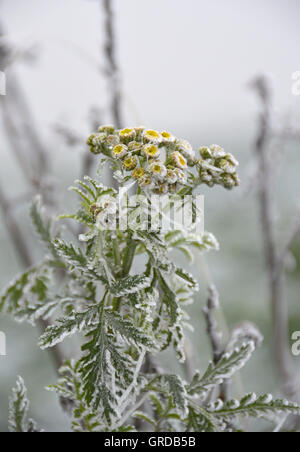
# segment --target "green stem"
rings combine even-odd
[[[113,240],[113,248],[115,264],[118,269],[121,265],[121,259],[119,245],[118,240],[119,239],[115,238]]]
[[[126,277],[129,273],[131,269],[137,245],[137,242],[132,239],[131,234],[128,238],[128,244],[126,250],[126,252],[124,258],[123,266],[122,277]]]

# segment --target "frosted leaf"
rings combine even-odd
[[[225,354],[215,366],[211,363],[202,378],[197,374],[195,375],[188,391],[192,394],[196,394],[200,395],[207,392],[207,390],[212,388],[222,383],[226,379],[230,378],[245,365],[252,355],[255,349],[254,342],[249,342],[241,347],[240,349],[235,350],[231,353]]]
[[[19,376],[17,380],[15,388],[13,388],[12,395],[9,402],[9,431],[18,433],[31,432],[38,432],[35,422],[27,419],[29,408],[29,401],[27,397],[27,390],[25,386],[24,380]]]

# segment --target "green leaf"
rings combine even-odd
[[[147,387],[153,390],[164,392],[167,396],[171,396],[172,400],[174,406],[182,416],[187,416],[187,405],[186,390],[183,382],[179,376],[175,375],[159,375],[150,382]]]
[[[203,408],[199,406],[196,410],[189,406],[189,411],[188,416],[186,420],[186,432],[194,432],[219,433],[224,430],[224,424],[220,423],[213,415]]]
[[[188,287],[193,289],[194,291],[198,291],[199,289],[198,281],[188,272],[186,270],[177,267],[175,272],[177,276],[188,282]]]
[[[140,419],[151,424],[155,429],[156,426],[156,421],[151,418],[146,414],[142,412],[138,411],[134,413],[133,417],[137,419]]]
[[[41,200],[40,196],[37,196],[33,202],[30,209],[30,214],[33,224],[38,235],[41,241],[46,247],[50,252],[52,256],[56,259],[58,258],[55,248],[52,242],[51,231],[51,221],[46,222],[43,218]]]
[[[13,390],[11,398],[10,396],[9,409],[9,431],[17,433],[34,432],[38,432],[35,422],[31,419],[27,419],[29,408],[29,401],[27,397],[27,390],[25,386],[24,380],[19,376],[17,380],[15,388]]]
[[[224,419],[225,420],[229,420],[237,416],[248,416],[258,418],[271,418],[281,413],[300,415],[300,406],[294,403],[281,399],[273,400],[273,397],[269,393],[258,397],[253,393],[245,395],[240,401],[234,399],[228,401],[224,404],[220,401],[215,402],[214,404],[210,404],[208,408],[210,412],[212,412],[215,417]]]
[[[92,306],[86,311],[82,312],[74,313],[68,317],[61,318],[57,320],[55,324],[48,327],[42,336],[40,337],[39,344],[42,349],[52,347],[63,341],[66,338],[72,335],[85,329],[91,328],[91,327],[97,319],[98,313],[98,306]]]
[[[10,284],[6,289],[1,297],[0,306],[0,312],[5,312],[13,315],[16,320],[21,321],[25,320],[34,325],[39,318],[47,318],[56,307],[58,305],[54,300],[50,301],[48,285],[49,284],[52,271],[42,264],[38,267],[34,267],[25,272]]]
[[[170,316],[170,321],[172,327],[178,320],[179,311],[178,300],[176,295],[173,290],[169,287],[169,285],[166,280],[163,276],[161,272],[157,269],[157,273],[160,285],[163,292],[163,300],[164,302],[167,306],[169,310]]]
[[[84,277],[89,280],[100,281],[106,284],[108,280],[102,275],[97,272],[92,261],[90,261],[80,248],[76,249],[72,244],[68,244],[64,241],[60,239],[56,239],[53,243],[58,254],[67,264],[71,272],[75,271]]]
[[[229,379],[246,364],[252,355],[255,349],[255,344],[251,341],[230,353],[224,354],[217,364],[214,366],[212,362],[210,364],[206,372],[202,377],[197,372],[195,375],[188,389],[189,394],[205,395],[209,389],[221,384],[224,380]]]
[[[151,279],[143,275],[137,275],[133,276],[128,276],[124,278],[118,280],[110,286],[110,293],[115,296],[119,297],[138,292],[143,289],[149,287],[151,283]]]
[[[105,313],[105,318],[107,323],[112,329],[120,334],[129,344],[132,343],[139,347],[145,347],[148,349],[153,349],[154,345],[151,339],[141,330],[134,325],[130,320],[126,319],[117,313],[112,311],[106,310]]]

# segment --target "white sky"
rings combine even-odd
[[[273,74],[278,106],[296,108],[299,112],[300,99],[291,96],[291,73],[300,69],[299,49],[300,35],[299,19],[300,5],[298,0],[154,0],[115,0],[119,43],[119,50],[123,79],[123,87],[126,94],[126,116],[128,123],[142,122],[154,127],[169,128],[178,134],[192,135],[192,139],[198,139],[202,136],[209,141],[227,141],[228,130],[245,128],[246,134],[256,109],[256,104],[246,86],[248,80],[259,71]],[[1,14],[8,33],[16,43],[36,41],[40,44],[41,57],[37,67],[19,69],[36,114],[43,125],[50,125],[59,118],[81,129],[91,103],[106,107],[106,84],[98,74],[94,62],[103,64],[102,47],[103,25],[99,0],[2,0]],[[82,57],[79,48],[90,57]]]

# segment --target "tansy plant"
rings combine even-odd
[[[115,188],[103,186],[99,181],[87,176],[73,188],[80,197],[80,206],[76,213],[62,216],[81,223],[80,246],[66,241],[53,223],[45,220],[39,200],[35,201],[30,209],[33,222],[47,253],[43,261],[20,276],[8,286],[1,297],[0,310],[13,315],[15,319],[35,324],[40,319],[51,319],[52,323],[40,338],[39,344],[42,349],[53,347],[75,334],[80,334],[83,343],[81,356],[66,361],[60,370],[60,380],[46,389],[56,392],[71,415],[73,431],[128,431],[132,430],[169,431],[235,431],[241,429],[240,418],[246,416],[274,418],[281,413],[299,413],[299,407],[287,401],[275,400],[269,395],[248,394],[238,400],[219,399],[219,387],[244,366],[255,350],[255,339],[249,335],[230,343],[224,353],[202,373],[197,372],[189,382],[175,374],[169,374],[154,364],[160,352],[173,348],[180,362],[184,362],[185,329],[191,323],[185,307],[191,303],[199,285],[194,277],[170,258],[170,251],[177,249],[192,259],[195,254],[217,249],[219,244],[212,234],[194,231],[197,220],[197,207],[192,203],[192,216],[195,220],[189,227],[162,229],[159,220],[176,208],[172,195],[183,200],[203,184],[212,187],[217,184],[229,189],[238,185],[237,160],[217,145],[202,148],[196,153],[187,141],[178,139],[166,131],[160,132],[139,127],[116,130],[111,126],[104,126],[88,138],[87,143],[91,152],[100,158],[99,169],[108,164],[119,187],[119,193]],[[10,431],[40,431],[35,423],[27,419],[28,401],[23,380],[19,377],[10,402]],[[168,196],[162,211],[153,216],[149,214],[149,203],[152,195],[162,199]],[[121,227],[120,205],[126,203],[129,217],[126,227]],[[144,196],[144,201],[135,205],[127,203],[130,193]],[[116,201],[121,192],[121,203]]]

